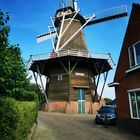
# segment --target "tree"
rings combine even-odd
[[[21,57],[21,52],[19,47],[17,46],[19,45],[10,45],[8,38],[8,37],[10,30],[9,26],[8,25],[9,18],[8,13],[6,13],[4,14],[0,9],[0,93],[1,95],[14,97],[14,94],[18,93],[24,90],[24,86],[25,88],[28,83],[28,79],[26,77],[26,71],[24,63],[22,58]]]

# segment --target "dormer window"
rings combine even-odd
[[[134,67],[138,65],[140,65],[140,41],[138,42],[132,46],[131,47],[130,46],[128,50],[129,52],[129,58],[130,64],[130,68]]]

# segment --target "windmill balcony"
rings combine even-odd
[[[60,57],[69,56],[82,57],[87,58],[102,59],[107,60],[111,68],[115,67],[114,66],[114,63],[110,54],[111,53],[101,53],[93,52],[89,53],[89,52],[85,50],[69,49],[67,50],[62,50],[58,52],[44,53],[33,55],[31,55],[27,65],[27,69],[29,69],[34,61],[46,60],[50,59],[54,59]]]

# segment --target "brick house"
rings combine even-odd
[[[124,40],[119,59],[114,79],[113,83],[108,84],[109,87],[115,87],[116,99],[117,110],[118,116],[118,126],[125,128],[125,129],[138,134],[140,131],[140,4],[133,4],[131,13],[129,21]]]

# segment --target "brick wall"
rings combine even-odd
[[[116,99],[117,110],[118,116],[118,122],[119,126],[124,128],[128,130],[133,132],[138,133],[140,132],[140,120],[131,119],[130,112],[129,101],[128,96],[128,92],[126,91],[133,89],[140,88],[140,69],[135,70],[128,73],[126,71],[130,69],[129,59],[128,52],[128,48],[132,46],[135,43],[139,41],[140,41],[140,5],[138,4],[133,4],[131,14],[126,32],[122,48],[120,55],[118,64],[115,75],[114,82],[118,82],[119,84],[119,85],[115,87]]]

